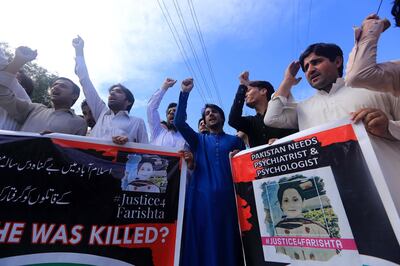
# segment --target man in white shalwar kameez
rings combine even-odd
[[[288,67],[281,85],[270,102],[264,121],[268,126],[284,128],[292,128],[298,126],[302,130],[346,117],[351,115],[352,120],[356,123],[362,121],[365,125],[378,160],[398,212],[400,213],[400,116],[400,98],[387,93],[377,92],[361,88],[354,88],[346,86],[342,78],[343,72],[343,54],[340,48],[333,44],[318,43],[309,46],[300,57],[300,61],[294,61]],[[301,102],[296,103],[290,93],[292,87],[301,80],[295,77],[301,65],[309,84],[317,90],[313,96]]]

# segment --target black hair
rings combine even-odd
[[[280,206],[282,206],[283,193],[288,189],[295,189],[299,194],[303,201],[304,201],[305,197],[303,189],[300,186],[301,182],[299,181],[289,181],[287,182],[279,183],[279,187],[277,195]]]
[[[267,95],[266,93],[267,101],[269,101],[271,99],[272,95],[275,91],[273,86],[272,85],[272,84],[267,81],[251,81],[248,85],[252,87],[256,87],[260,90],[261,89],[267,89]]]
[[[177,106],[177,103],[173,102],[169,104],[166,110],[166,112],[167,114],[169,109]]]
[[[202,111],[202,120],[203,118],[205,122],[206,121],[205,118],[205,112],[207,108],[209,108],[215,110],[219,113],[220,113],[221,117],[222,117],[223,123],[224,125],[225,119],[225,115],[223,110],[218,106],[214,104],[208,103],[206,103]]]
[[[135,101],[134,95],[132,93],[129,89],[122,85],[123,84],[118,83],[113,85],[109,88],[109,92],[111,92],[111,90],[117,87],[119,87],[125,94],[126,98],[131,104],[127,106],[127,110],[129,113]]]
[[[203,122],[204,120],[204,118],[202,116],[198,121],[198,128],[202,120]]]
[[[322,56],[328,58],[333,63],[336,59],[338,57],[342,58],[342,63],[338,70],[339,77],[343,77],[343,53],[340,47],[335,44],[329,43],[316,43],[307,47],[307,48],[300,56],[299,61],[303,72],[305,72],[304,63],[305,58],[309,56],[312,53],[314,53],[318,56]]]

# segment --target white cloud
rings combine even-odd
[[[123,81],[132,77],[149,78],[153,67],[162,64],[171,64],[182,60],[170,32],[156,1],[137,0],[89,1],[74,0],[60,1],[43,0],[37,1],[22,0],[18,1],[8,1],[2,4],[2,9],[11,11],[2,13],[2,25],[13,25],[13,27],[1,27],[0,36],[6,41],[15,46],[25,44],[39,50],[38,62],[49,69],[57,72],[61,75],[73,76],[73,49],[71,45],[71,40],[76,34],[80,34],[86,42],[85,50],[90,73],[95,84]],[[251,27],[262,17],[272,18],[263,13],[267,9],[272,10],[276,9],[273,3],[268,4],[263,1],[235,1],[229,0],[217,1],[207,0],[194,3],[199,21],[208,44],[212,43],[231,34],[241,36],[238,25],[244,23]],[[179,1],[180,5],[194,42],[198,43],[188,7],[187,1]],[[177,29],[182,30],[171,0],[165,0]]]
[[[0,27],[1,41],[9,42],[12,46],[27,45],[38,50],[38,57],[37,62],[49,70],[77,81],[73,71],[74,65],[74,51],[70,41],[78,34],[85,40],[85,55],[91,78],[97,88],[102,88],[100,93],[104,99],[107,94],[106,85],[133,80],[143,83],[161,75],[156,71],[178,63],[182,63],[182,59],[159,7],[156,0],[147,1],[143,0],[93,0],[89,1],[75,0],[62,1],[42,0],[37,1],[25,0],[2,2],[2,9],[11,11],[2,13],[2,25],[14,25],[10,27]],[[259,27],[263,27],[273,21],[277,14],[281,1],[273,1],[206,0],[193,2],[206,44],[210,46],[227,38],[235,37],[240,41],[246,41],[254,35]],[[181,8],[193,41],[197,47],[197,52],[201,54],[198,39],[186,0],[180,0],[179,4]],[[172,0],[164,0],[185,45],[186,41]],[[137,96],[136,108],[142,108],[141,101],[145,107],[147,99],[140,100]],[[187,47],[187,51],[190,56],[190,51]]]

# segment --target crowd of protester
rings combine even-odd
[[[41,133],[52,132],[87,136],[109,140],[121,145],[132,142],[149,144],[180,149],[191,170],[191,177],[188,181],[185,205],[181,265],[243,265],[243,261],[229,157],[231,152],[267,144],[272,144],[275,140],[305,129],[350,116],[354,123],[364,123],[396,207],[400,214],[400,163],[400,61],[376,63],[378,37],[391,26],[389,21],[370,14],[363,22],[360,28],[355,29],[355,44],[348,60],[345,79],[343,78],[344,66],[342,50],[338,45],[327,43],[316,43],[311,45],[300,55],[299,60],[290,63],[277,90],[267,81],[251,80],[247,71],[239,75],[239,85],[228,118],[229,125],[237,130],[237,136],[226,134],[223,129],[225,121],[224,111],[215,104],[206,104],[195,130],[186,121],[187,102],[194,85],[193,79],[189,78],[182,81],[178,103],[169,103],[164,121],[158,110],[165,93],[176,84],[176,80],[167,78],[149,99],[147,110],[149,136],[143,119],[129,114],[135,100],[131,91],[120,83],[110,86],[107,104],[102,100],[90,79],[84,57],[84,40],[79,36],[72,41],[76,57],[75,71],[86,99],[81,104],[83,117],[76,115],[71,108],[80,95],[80,87],[68,78],[60,77],[50,84],[48,92],[52,103],[52,108],[32,102],[29,97],[32,90],[32,81],[20,71],[24,64],[35,59],[38,53],[27,47],[16,48],[15,56],[9,64],[3,53],[0,54],[0,129]],[[290,90],[301,81],[296,76],[300,69],[304,72],[309,85],[316,89],[313,96],[301,102],[295,102]],[[254,116],[242,116],[244,104],[256,111]]]

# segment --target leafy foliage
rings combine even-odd
[[[47,106],[51,106],[51,102],[47,90],[52,81],[58,76],[50,72],[46,69],[33,62],[28,62],[23,68],[23,70],[27,76],[28,76],[33,80],[35,88],[32,94],[31,99],[32,97],[32,102],[41,103]],[[9,45],[4,42],[0,42],[0,49],[4,50],[6,55],[9,59],[10,62],[14,55]]]

